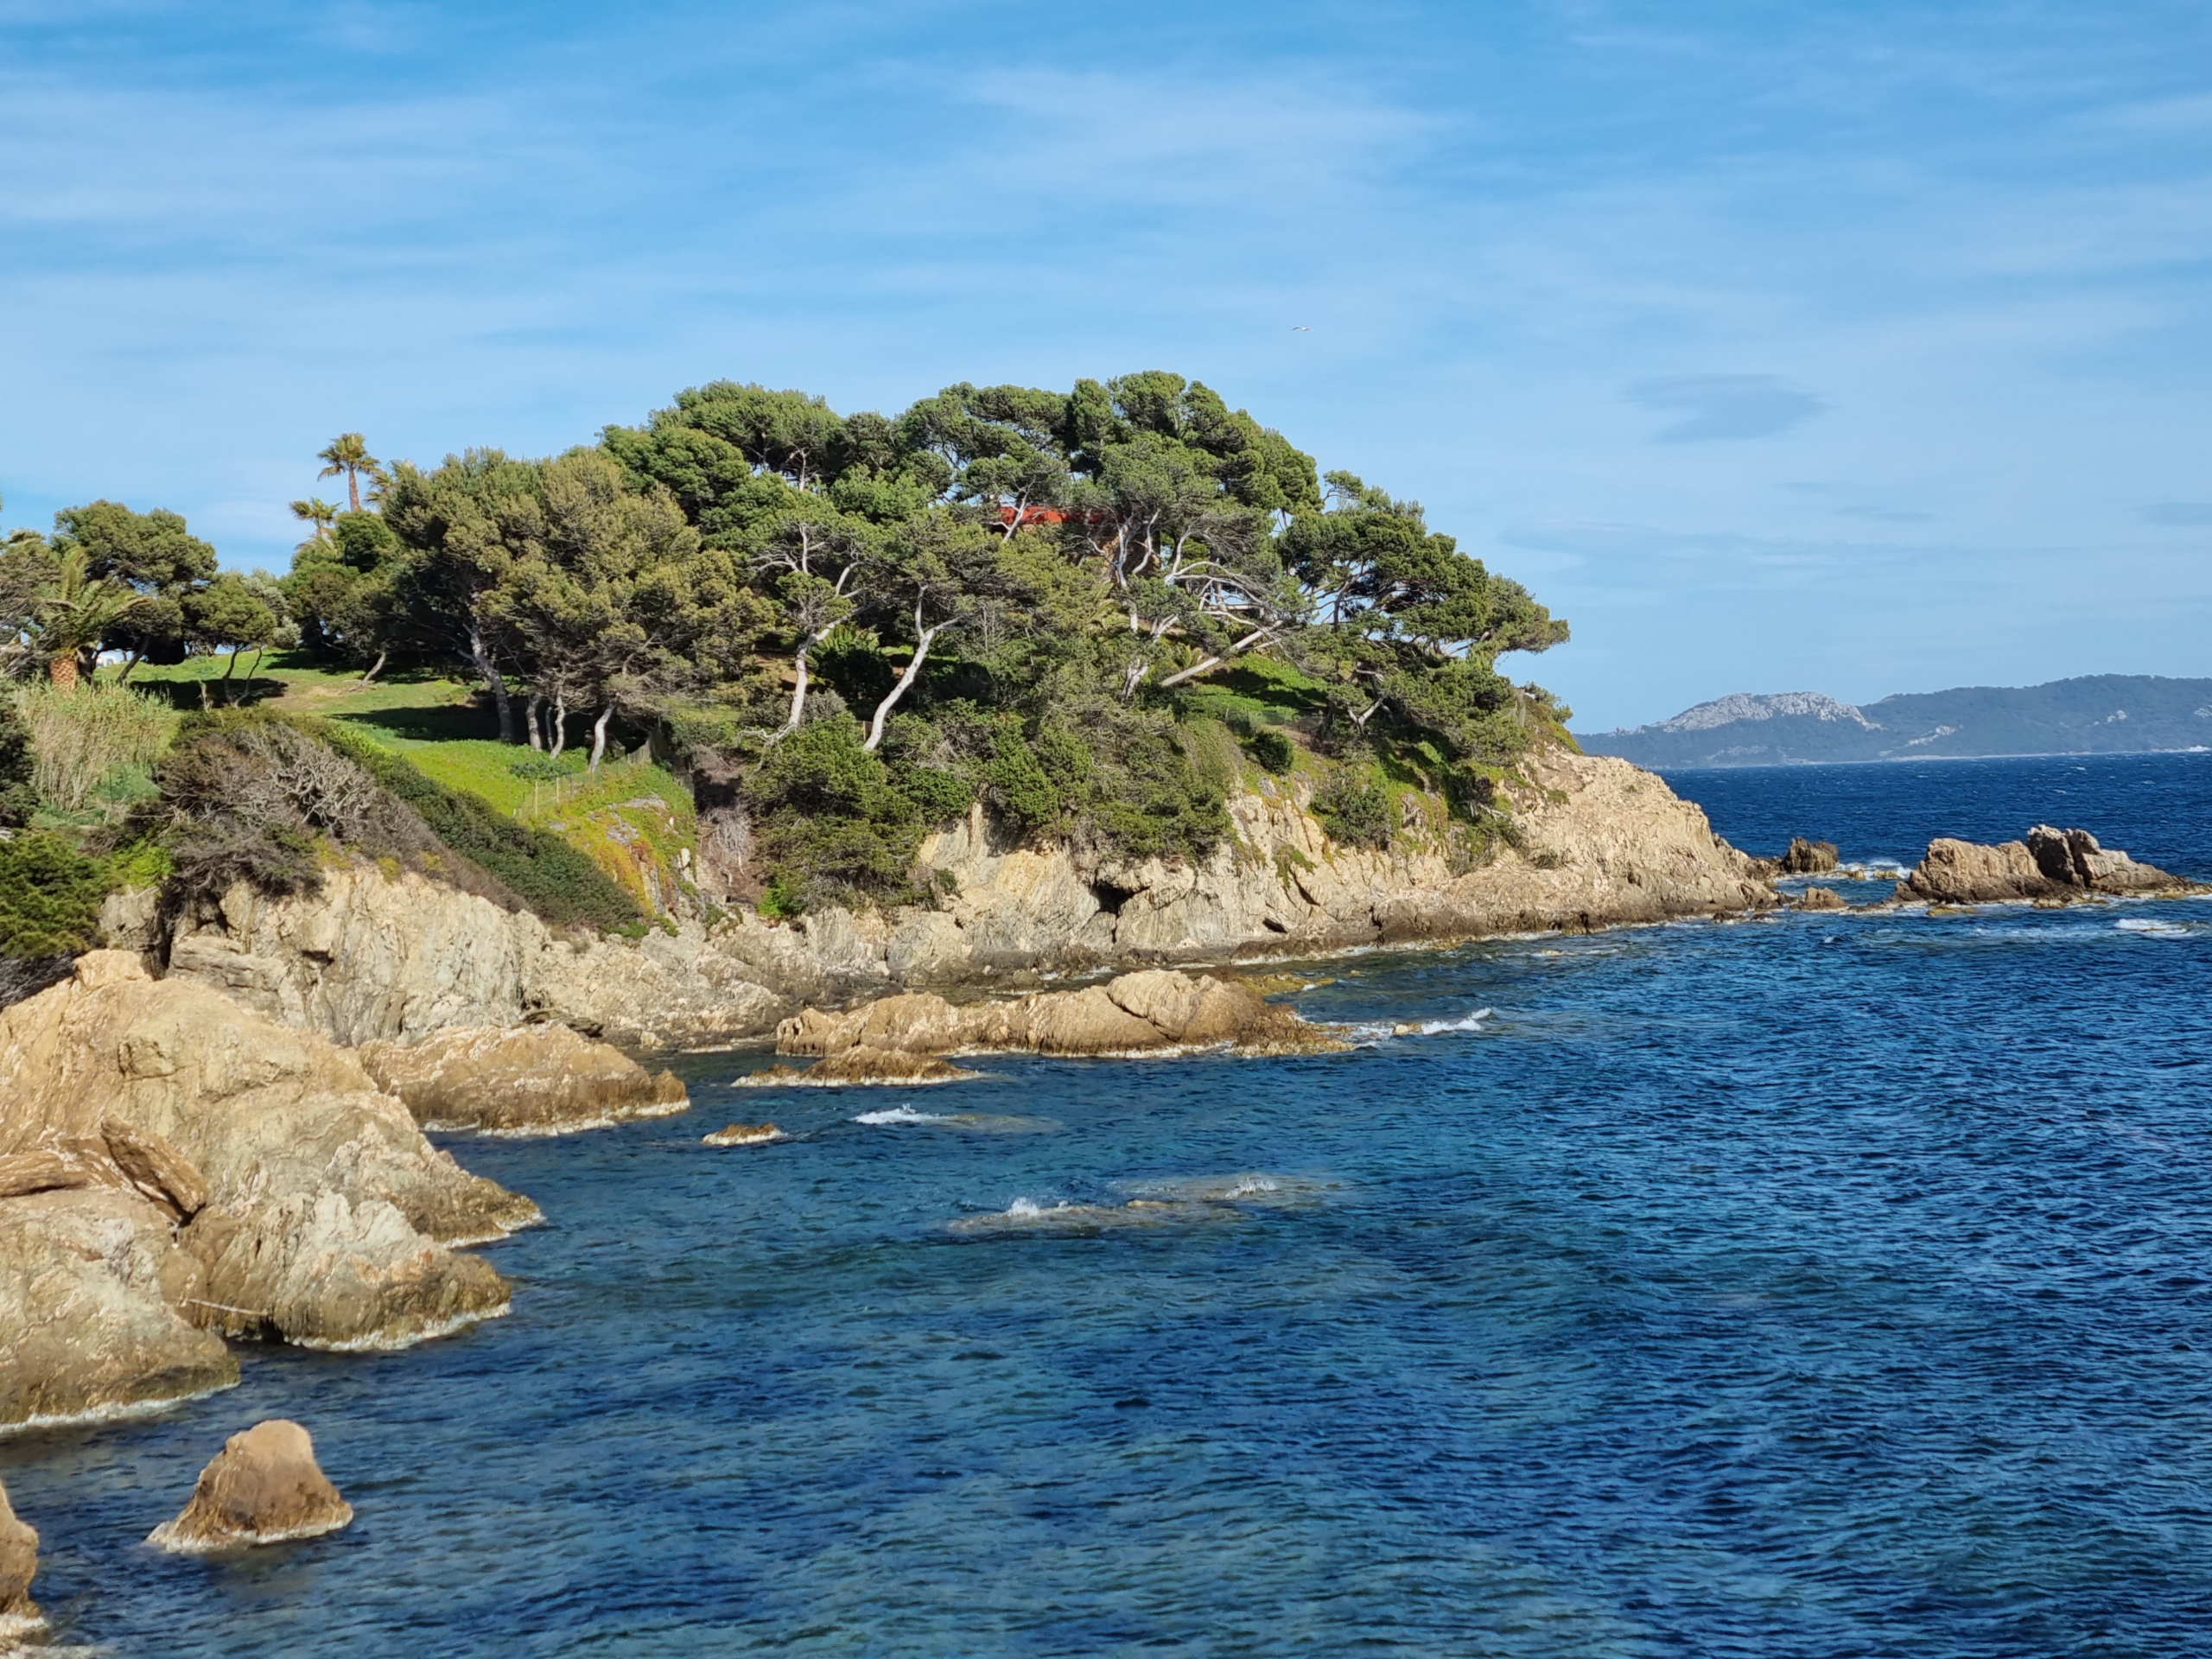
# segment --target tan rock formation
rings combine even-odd
[[[106,1412],[233,1382],[237,1368],[211,1330],[341,1347],[398,1345],[505,1309],[508,1290],[490,1265],[451,1246],[500,1236],[537,1217],[531,1202],[468,1173],[425,1140],[401,1101],[378,1091],[354,1059],[318,1036],[270,1022],[205,986],[181,979],[151,980],[138,957],[108,950],[80,958],[74,977],[0,1014],[0,1424]]]
[[[1794,837],[1787,852],[1777,861],[1779,871],[1787,874],[1817,874],[1833,870],[1838,867],[1838,848],[1832,842],[1810,841],[1802,837]]]
[[[1795,899],[1795,908],[1804,911],[1844,911],[1849,908],[1847,902],[1828,887],[1808,886]]]
[[[236,888],[216,910],[179,924],[169,971],[218,987],[261,1012],[347,1044],[416,1041],[437,1030],[553,1020],[632,1048],[704,1045],[766,1032],[799,1005],[841,1005],[903,988],[978,982],[1040,970],[1204,961],[1414,939],[1592,927],[1743,911],[1777,902],[1749,860],[1713,836],[1702,812],[1626,761],[1554,751],[1530,757],[1510,800],[1522,849],[1500,845],[1471,868],[1443,822],[1441,803],[1407,797],[1415,809],[1391,850],[1371,853],[1335,845],[1305,809],[1306,784],[1254,774],[1228,801],[1234,833],[1202,867],[1104,861],[1058,847],[1017,847],[981,811],[923,842],[921,861],[953,892],[944,908],[858,917],[832,906],[786,924],[744,913],[709,928],[688,921],[638,941],[581,940],[410,874],[391,879],[369,865],[332,872],[319,898],[270,900]],[[117,938],[151,943],[150,912],[126,898],[113,903],[105,920]]]
[[[309,1433],[296,1421],[266,1420],[229,1439],[223,1450],[204,1467],[187,1506],[175,1519],[156,1529],[148,1541],[175,1553],[200,1553],[315,1537],[343,1529],[354,1513],[317,1465]]]
[[[2022,840],[1989,846],[1946,837],[1932,840],[1923,858],[1894,890],[1897,899],[1958,905],[2024,900],[2069,900],[2101,894],[2154,895],[2197,891],[2197,886],[2158,868],[2135,862],[2123,851],[2105,849],[2086,830],[2037,825]]]
[[[13,1512],[3,1484],[0,1486],[0,1652],[16,1639],[34,1633],[44,1624],[42,1615],[29,1592],[36,1571],[39,1535],[34,1529],[21,1521]]]
[[[191,1321],[207,1297],[207,1272],[197,1256],[176,1245],[168,1215],[119,1185],[86,1190],[58,1189],[0,1203],[0,1428],[121,1414],[235,1385],[239,1366],[221,1338]]]
[[[681,1081],[666,1070],[653,1075],[617,1048],[583,1038],[563,1025],[537,1025],[505,1029],[462,1028],[442,1031],[416,1044],[368,1043],[356,1052],[365,1069],[379,1087],[399,1096],[423,1127],[515,1134],[556,1134],[687,1109],[690,1099]]]
[[[1247,1053],[1323,1052],[1346,1047],[1340,1038],[1233,982],[1157,969],[1120,976],[1106,984],[1066,992],[1032,994],[1014,1000],[956,1006],[930,993],[902,993],[842,1014],[808,1008],[778,1027],[778,1052],[821,1057],[804,1080],[828,1082],[935,1081],[918,1063],[934,1056],[1008,1051],[1086,1056],[1157,1053],[1226,1045]],[[762,1081],[794,1081],[789,1073]]]
[[[773,1122],[744,1124],[734,1122],[702,1137],[702,1144],[717,1147],[730,1147],[765,1144],[784,1138],[783,1134]]]

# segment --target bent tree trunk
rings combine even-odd
[[[863,745],[865,750],[873,753],[880,746],[888,715],[916,680],[935,638],[946,624],[925,629],[919,626],[920,612],[917,611],[917,644],[912,658],[896,683],[874,710],[868,735]]]
[[[612,715],[615,711],[615,705],[611,701],[602,708],[594,722],[591,751],[589,760],[589,770],[594,776],[598,772],[605,750],[607,728]]]
[[[533,691],[526,702],[524,722],[528,746],[534,751],[540,751],[543,747],[539,721],[544,700],[541,693]]]
[[[356,685],[364,687],[370,683],[385,664],[388,652],[381,649],[375,659],[361,677]]]
[[[472,624],[468,639],[471,659],[494,698],[499,727],[499,741],[505,743],[515,742],[514,720],[509,693],[483,635],[480,626]]]

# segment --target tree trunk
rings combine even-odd
[[[48,660],[48,673],[50,684],[56,691],[67,693],[74,691],[79,677],[74,652],[67,652],[57,654]]]
[[[349,467],[346,471],[351,510],[357,513],[361,511],[357,470]]]
[[[589,770],[594,776],[597,776],[605,750],[607,728],[616,705],[611,702],[603,706],[594,723],[592,745],[589,760]]]
[[[365,672],[357,683],[357,687],[366,687],[385,665],[388,652],[381,649],[374,661]]]
[[[515,742],[514,720],[509,693],[493,660],[479,625],[472,622],[469,636],[471,658],[494,697],[499,728],[499,741],[505,743]]]
[[[526,702],[524,724],[528,745],[532,751],[540,751],[543,747],[539,722],[544,700],[541,693],[533,691]]]
[[[549,753],[556,760],[565,751],[566,737],[566,713],[565,693],[556,692],[554,701],[551,730],[549,738]]]
[[[145,648],[142,645],[133,650],[122,672],[118,677],[117,683],[120,685],[127,683],[131,674],[143,658]]]
[[[918,607],[917,620],[918,641],[912,657],[898,682],[874,710],[869,734],[863,746],[867,752],[874,753],[881,742],[888,715],[918,677],[933,639],[945,625],[926,629],[919,627],[919,611]]]

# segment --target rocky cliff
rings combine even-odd
[[[414,1042],[445,1028],[554,1020],[632,1047],[704,1046],[762,1034],[802,1004],[835,1005],[910,987],[1015,982],[1039,972],[1312,952],[1399,941],[1599,926],[1737,912],[1776,902],[1745,857],[1715,837],[1701,810],[1625,761],[1554,751],[1532,758],[1510,797],[1517,846],[1499,844],[1478,861],[1450,831],[1440,801],[1407,794],[1393,847],[1374,853],[1333,843],[1306,810],[1301,787],[1268,779],[1229,801],[1235,831],[1203,868],[1111,861],[1060,849],[1016,846],[980,812],[925,842],[921,858],[950,891],[943,906],[860,917],[835,908],[780,925],[749,914],[626,940],[566,937],[482,899],[365,865],[333,872],[318,898],[272,900],[235,888],[216,910],[181,921],[171,942],[170,974],[218,987],[252,1008],[344,1043]],[[107,920],[119,938],[146,938],[151,906],[116,904]]]

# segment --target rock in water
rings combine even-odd
[[[1924,856],[1895,891],[1898,900],[1962,905],[2031,899],[2079,899],[2097,893],[2181,893],[2195,890],[2195,885],[2158,868],[2134,861],[2123,851],[2102,849],[2094,836],[2086,830],[2037,825],[2021,840],[1989,847],[1949,837],[1932,840]]]
[[[711,1147],[724,1147],[764,1144],[783,1138],[781,1131],[771,1122],[757,1124],[732,1123],[703,1137],[702,1143]]]
[[[148,1541],[176,1553],[195,1553],[308,1538],[340,1529],[352,1521],[353,1511],[317,1466],[308,1431],[295,1421],[268,1419],[229,1439],[224,1449],[201,1471],[189,1503],[175,1518],[154,1530]]]
[[[364,1066],[380,1087],[399,1096],[425,1128],[474,1129],[511,1134],[557,1134],[638,1117],[681,1112],[690,1105],[683,1084],[668,1071],[653,1075],[612,1045],[589,1040],[564,1026],[550,1024],[502,1029],[444,1030],[413,1045],[372,1041],[356,1051]]]
[[[1804,911],[1842,911],[1849,907],[1846,901],[1830,888],[1819,886],[1809,886],[1796,899],[1796,908]]]
[[[35,1530],[15,1516],[3,1486],[0,1486],[0,1651],[6,1651],[14,1639],[32,1633],[44,1624],[41,1611],[28,1592],[36,1570],[39,1535]]]
[[[1819,874],[1836,869],[1839,860],[1838,848],[1834,842],[1809,841],[1802,837],[1796,837],[1779,863],[1779,869],[1785,874]]]
[[[778,1027],[778,1052],[821,1057],[818,1065],[800,1077],[787,1072],[757,1073],[752,1083],[947,1081],[967,1076],[933,1057],[951,1053],[1013,1052],[1096,1056],[1166,1052],[1224,1046],[1248,1054],[1334,1052],[1348,1046],[1335,1033],[1266,1001],[1241,982],[1160,969],[1129,974],[1076,991],[1034,994],[1008,1001],[955,1006],[930,993],[911,993],[884,998],[842,1014],[808,1008]]]

